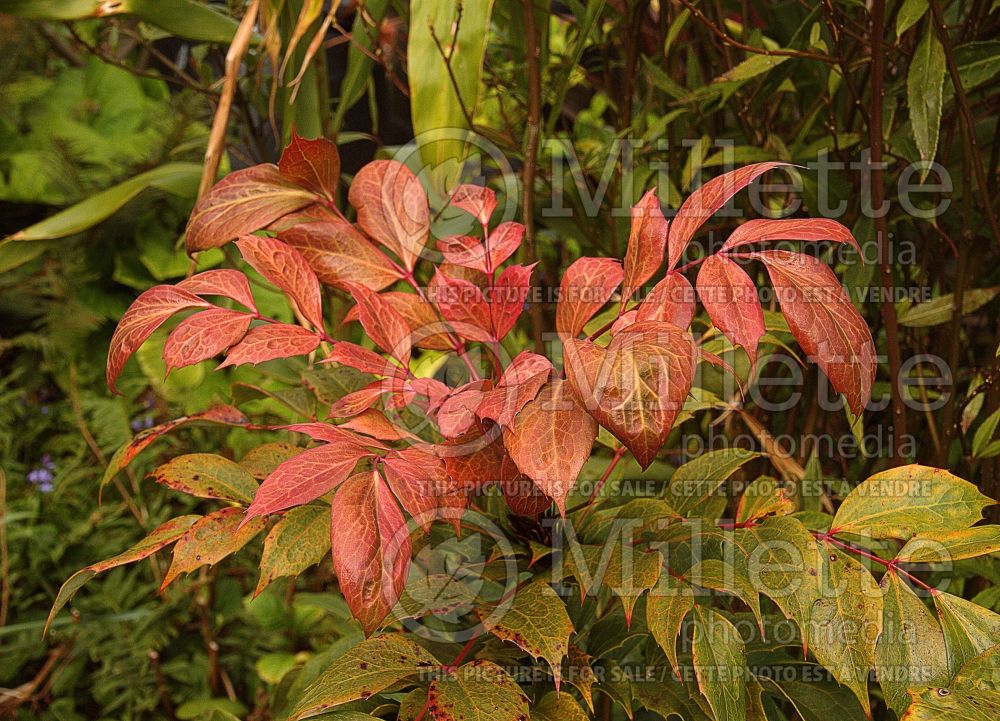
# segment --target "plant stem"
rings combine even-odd
[[[534,16],[534,0],[522,0],[522,4],[526,37],[526,57],[528,69],[528,106],[527,133],[522,173],[523,215],[525,230],[523,249],[525,264],[529,265],[537,261],[534,212],[534,191],[541,122],[541,76],[539,64],[540,51]],[[529,308],[535,352],[544,355],[544,345],[542,337],[542,324],[541,307],[539,303],[531,303]]]

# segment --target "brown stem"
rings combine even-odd
[[[883,208],[885,193],[882,163],[883,151],[882,125],[884,92],[884,65],[883,42],[885,14],[885,0],[875,0],[872,6],[871,53],[871,69],[872,91],[868,124],[871,159],[870,168],[871,202],[879,248],[879,268],[882,288],[881,311],[885,331],[890,377],[892,420],[890,427],[892,436],[892,450],[891,465],[898,466],[905,462],[903,449],[907,433],[906,426],[906,410],[900,390],[900,376],[901,362],[897,320],[893,298],[892,262],[889,242],[887,218]]]
[[[541,77],[539,65],[540,48],[535,23],[533,0],[522,0],[526,37],[526,50],[528,70],[528,116],[524,163],[522,170],[523,216],[525,231],[523,251],[525,265],[537,262],[535,221],[534,214],[534,191],[541,122]],[[529,309],[532,328],[532,335],[536,353],[544,354],[544,346],[542,338],[542,309],[540,303],[532,302]]]

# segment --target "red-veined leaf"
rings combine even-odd
[[[331,502],[331,545],[334,569],[342,592],[353,614],[360,622],[366,635],[370,635],[386,617],[401,595],[408,573],[412,546],[404,518],[389,489],[376,471],[365,471],[352,476],[344,482]]]
[[[183,320],[169,335],[164,346],[163,356],[168,374],[172,369],[188,366],[213,357],[226,350],[244,337],[253,319],[253,315],[243,312],[218,308],[212,308],[197,313]]]
[[[534,265],[529,266],[511,265],[504,269],[495,282],[490,290],[489,301],[489,308],[492,316],[493,334],[496,339],[501,340],[512,330],[524,308],[526,300],[531,289],[530,278]]]
[[[459,266],[472,269],[481,273],[486,273],[486,250],[484,245],[479,239],[466,235],[451,235],[438,240],[437,247],[447,262]]]
[[[477,412],[480,417],[493,420],[501,425],[511,425],[515,415],[529,402],[535,398],[539,391],[546,383],[553,367],[548,358],[523,350],[505,370],[496,388],[487,392]]]
[[[304,318],[316,328],[322,331],[323,327],[322,307],[319,281],[306,260],[299,252],[287,244],[273,238],[261,236],[246,235],[241,237],[236,243],[245,260],[267,280],[285,293],[294,303]]]
[[[304,451],[281,463],[262,483],[246,513],[245,521],[311,502],[334,489],[350,475],[361,458],[370,454],[356,448],[350,443],[335,443],[321,445]]]
[[[485,392],[482,381],[476,381],[457,389],[443,402],[438,410],[436,418],[441,435],[447,438],[453,438],[463,435],[477,422],[476,412],[483,400]]]
[[[516,515],[528,517],[536,517],[548,510],[552,503],[551,499],[526,475],[520,472],[512,458],[505,456],[501,469],[501,489],[510,510]]]
[[[697,281],[698,295],[714,325],[735,344],[743,347],[752,363],[756,362],[758,342],[765,332],[763,312],[757,289],[753,281],[741,267],[725,255],[715,254],[707,258],[699,270]]]
[[[387,450],[385,445],[366,437],[361,437],[351,432],[333,424],[318,422],[292,424],[282,427],[286,430],[307,435],[314,440],[332,444],[337,444],[353,453],[364,454],[369,453],[369,447]]]
[[[392,306],[386,299],[362,285],[352,284],[349,289],[357,304],[360,322],[366,333],[377,346],[397,360],[403,368],[407,367],[411,351],[411,332],[408,323]]]
[[[161,584],[161,591],[182,574],[189,573],[204,565],[213,565],[238,551],[263,530],[265,523],[264,519],[256,519],[251,522],[242,521],[242,508],[225,508],[206,515],[194,523],[174,545],[172,562]]]
[[[230,349],[225,360],[220,364],[219,368],[244,364],[256,364],[275,359],[307,354],[316,349],[320,342],[319,336],[303,327],[286,324],[267,324],[252,328],[241,341]]]
[[[676,272],[669,272],[661,281],[657,283],[637,309],[636,321],[660,321],[670,323],[686,330],[693,320],[696,310],[694,289],[685,276]]]
[[[196,274],[177,283],[175,287],[181,288],[197,295],[216,295],[226,297],[238,302],[257,314],[257,310],[248,280],[244,274],[236,270],[230,269],[213,269]]]
[[[620,314],[611,326],[609,333],[613,336],[619,333],[637,322],[638,318],[638,311],[633,309]]]
[[[327,139],[322,137],[307,139],[300,136],[293,130],[290,142],[284,149],[278,163],[279,170],[285,178],[303,187],[332,201],[335,197],[336,188],[340,175],[340,159],[336,145]]]
[[[624,264],[624,274],[622,298],[623,306],[642,285],[654,275],[662,263],[667,240],[668,222],[663,216],[655,188],[647,192],[631,210],[631,227]]]
[[[695,342],[688,332],[668,323],[647,321],[635,324],[613,337],[608,347],[603,349],[589,341],[575,341],[565,347],[565,366],[568,379],[590,414],[630,449],[642,468],[647,468],[664,444],[692,386],[697,357]]]
[[[373,408],[369,408],[356,415],[340,425],[341,428],[345,428],[383,441],[418,440],[420,439],[408,431],[392,423],[384,413]]]
[[[439,514],[440,508],[460,508],[464,506],[465,492],[448,479],[444,462],[430,446],[414,446],[386,455],[383,459],[383,469],[386,481],[403,508],[426,529]],[[456,515],[449,519],[457,528],[459,519]]]
[[[437,269],[428,290],[430,299],[460,337],[473,341],[488,342],[493,340],[491,313],[491,309],[480,288],[467,280],[450,278]]]
[[[789,218],[787,219],[752,219],[738,226],[730,235],[722,247],[721,251],[729,250],[745,244],[781,240],[812,241],[828,241],[851,244],[861,253],[860,247],[850,230],[837,221],[823,218]]]
[[[459,438],[449,439],[438,447],[438,453],[444,460],[448,477],[465,489],[477,489],[500,480],[502,462],[506,453],[499,429],[495,427],[485,430],[478,425]]]
[[[298,251],[307,262],[322,283],[340,287],[347,283],[357,283],[377,291],[390,285],[401,277],[390,259],[347,222],[339,218],[327,221],[301,223],[279,233],[278,238]]]
[[[868,326],[853,305],[832,270],[825,263],[808,255],[780,250],[766,250],[752,253],[747,256],[761,260],[767,269],[790,329],[803,350],[821,367],[837,391],[844,394],[853,413],[859,415],[869,400],[876,370],[875,348]]]
[[[211,308],[210,304],[189,291],[172,286],[158,285],[142,293],[125,312],[116,328],[111,341],[107,361],[106,378],[109,388],[116,394],[115,382],[129,357],[170,317],[181,310],[192,308]]]
[[[468,213],[477,219],[483,226],[487,226],[497,204],[495,192],[489,188],[468,184],[457,185],[451,195],[450,204]]]
[[[511,221],[502,223],[495,228],[490,233],[488,237],[489,254],[493,269],[497,268],[517,251],[521,244],[525,231],[524,225],[518,222]]]
[[[566,499],[575,484],[580,471],[590,454],[597,431],[597,424],[584,407],[571,385],[562,379],[553,379],[517,414],[512,425],[504,430],[504,444],[519,470],[533,480],[556,504],[562,514],[566,512]]]
[[[668,235],[668,270],[673,270],[694,235],[704,222],[718,211],[738,192],[746,187],[762,174],[772,169],[789,164],[780,162],[762,162],[742,167],[712,179],[696,190],[684,201],[671,223]]]
[[[556,309],[556,328],[561,337],[576,338],[587,323],[609,300],[622,281],[624,276],[620,261],[609,258],[596,258],[584,257],[574,262],[566,271],[561,281],[560,294]]]
[[[398,368],[384,357],[368,349],[348,341],[336,341],[330,353],[322,362],[325,363],[334,362],[354,368],[363,372],[375,375],[392,375]]]
[[[413,293],[397,291],[387,291],[378,295],[405,320],[410,329],[412,344],[418,347],[433,350],[453,350],[453,345],[447,335],[448,328],[432,305],[421,297]],[[359,319],[358,307],[354,306],[349,310],[344,319],[345,323]]]
[[[316,201],[317,195],[284,178],[275,164],[263,164],[249,168],[232,172],[209,190],[194,207],[186,229],[185,244],[189,253],[220,246],[242,235],[264,228],[279,218]]]
[[[360,414],[369,409],[379,402],[382,396],[390,391],[381,381],[376,381],[358,390],[345,395],[332,404],[327,416],[329,418],[350,418]]]
[[[429,233],[429,214],[426,194],[417,177],[404,165],[396,161],[386,160],[376,160],[363,167],[356,175],[349,191],[349,201],[357,210],[357,221],[359,226],[367,235],[383,245],[397,256],[406,270],[412,271],[426,243]]]

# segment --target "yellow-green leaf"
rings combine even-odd
[[[934,600],[945,636],[949,672],[955,674],[967,662],[995,645],[1000,639],[1000,616],[992,611],[965,599],[943,592],[934,593]]]
[[[930,563],[945,562],[976,557],[1000,551],[1000,526],[988,525],[954,531],[919,533],[908,541],[896,556],[896,560],[915,563]]]
[[[205,453],[198,453],[179,456],[160,466],[150,474],[157,482],[170,488],[197,497],[224,500],[246,505],[251,503],[258,486],[252,475],[235,462],[218,455]]]
[[[708,701],[716,721],[746,721],[746,656],[743,642],[736,627],[723,616],[702,606],[696,606],[694,613],[693,640],[692,648],[694,669],[699,688]]]
[[[328,506],[307,505],[291,509],[282,516],[265,537],[263,551],[260,563],[260,577],[253,596],[258,595],[275,579],[285,576],[296,576],[311,566],[320,562],[330,549],[330,514]]]
[[[487,660],[477,660],[433,680],[428,691],[428,717],[437,721],[522,721],[528,717],[528,699],[515,681],[499,666]]]

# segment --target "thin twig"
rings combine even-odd
[[[523,247],[524,263],[528,265],[537,262],[536,235],[534,212],[534,191],[541,122],[541,77],[539,63],[540,51],[535,22],[533,0],[522,0],[526,38],[526,51],[528,70],[528,107],[527,132],[522,172],[523,216],[525,231]],[[544,344],[542,336],[542,308],[538,302],[532,302],[529,309],[532,327],[532,336],[536,353],[544,354]]]

